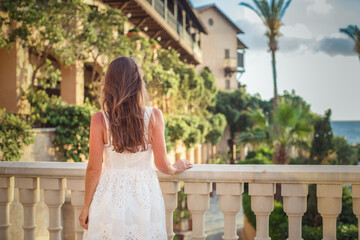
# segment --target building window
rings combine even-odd
[[[230,89],[230,81],[228,78],[226,81],[225,87],[226,89]]]
[[[213,24],[214,23],[212,18],[209,18],[208,23],[211,27]]]
[[[229,49],[225,49],[225,59],[229,59],[230,57],[230,50]]]
[[[237,54],[238,58],[238,67],[240,68],[244,68],[244,54],[242,52],[238,52]]]

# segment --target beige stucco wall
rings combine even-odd
[[[199,14],[201,19],[208,31],[208,35],[202,35],[201,40],[202,47],[203,53],[203,63],[197,66],[197,70],[200,71],[203,67],[208,66],[212,72],[216,80],[216,84],[220,89],[224,90],[226,86],[226,79],[230,79],[230,90],[238,89],[238,85],[235,72],[231,77],[229,76],[225,77],[224,72],[225,49],[229,49],[230,53],[230,58],[237,58],[237,38],[236,31],[221,15],[213,9],[209,9]],[[213,26],[209,25],[209,20],[211,17],[213,20]]]
[[[28,53],[27,49],[22,48],[19,43],[14,43],[10,49],[0,48],[0,108],[5,108],[9,112],[16,113],[20,108],[20,104],[19,100],[20,94],[20,86],[26,87],[24,86],[30,82],[30,78],[32,70],[28,62]]]

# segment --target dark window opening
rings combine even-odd
[[[225,57],[226,59],[230,58],[230,50],[229,49],[225,49]]]
[[[228,78],[226,81],[226,86],[225,87],[226,89],[230,89],[230,81]]]

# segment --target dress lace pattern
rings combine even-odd
[[[152,150],[151,146],[145,151],[134,153],[117,153],[113,151],[111,144],[105,147],[103,161],[103,169],[89,209],[89,229],[84,231],[83,240],[167,240],[165,220],[165,213],[164,202],[158,179],[153,165]],[[145,123],[146,133],[152,108],[146,108],[144,119]],[[104,113],[107,129],[108,123]]]

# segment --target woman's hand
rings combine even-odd
[[[88,222],[89,208],[85,206],[84,206],[81,213],[79,217],[80,224],[84,229],[88,230]]]
[[[174,164],[173,165],[177,170],[176,174],[180,173],[194,166],[195,165],[191,162],[185,159],[181,159],[179,160]]]

